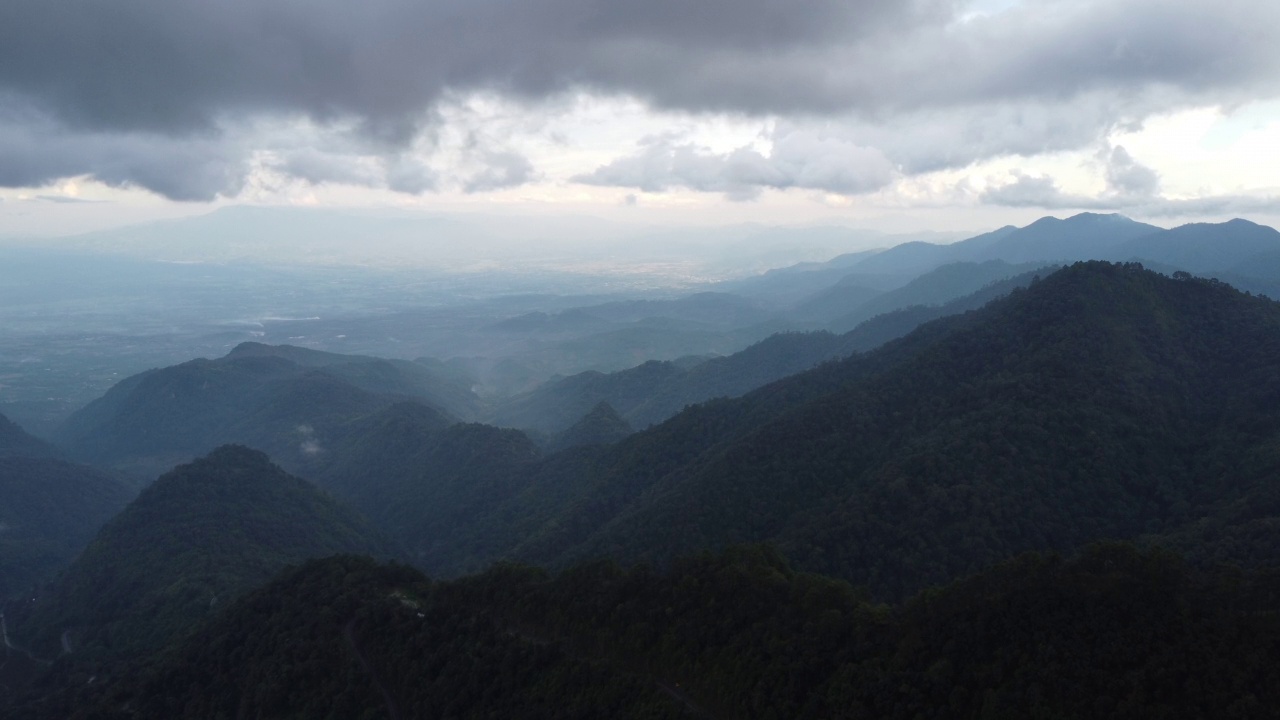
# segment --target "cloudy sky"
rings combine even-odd
[[[1280,223],[1280,3],[1268,0],[362,0],[5,0],[0,5],[0,234],[58,233],[203,211],[230,204],[362,206],[522,214],[574,214],[672,223],[838,223],[883,229],[978,229],[1085,210],[1120,213],[1166,225],[1239,216]]]

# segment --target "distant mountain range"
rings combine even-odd
[[[896,290],[878,294],[832,324],[853,324],[838,335],[826,331],[779,333],[732,355],[686,364],[652,361],[627,370],[608,373],[589,372],[550,381],[531,392],[498,403],[485,415],[488,421],[544,434],[561,432],[602,401],[610,404],[632,427],[643,428],[669,418],[688,405],[720,397],[736,397],[768,383],[857,352],[866,352],[905,334],[926,321],[971,310],[1032,281],[1038,272],[1051,272],[1049,265],[1038,270],[991,261],[982,264],[960,263],[942,267]]]
[[[1209,515],[1228,523],[1225,508],[1251,497],[1269,509],[1270,439],[1280,426],[1272,408],[1280,335],[1280,309],[1213,282],[1171,279],[1129,267],[1089,264],[1067,268],[980,311],[927,324],[881,350],[782,380],[735,401],[707,403],[627,439],[595,463],[591,481],[572,480],[585,493],[534,536],[520,539],[515,554],[540,563],[598,555],[661,560],[674,553],[745,540],[778,541],[801,565],[868,584],[877,594],[894,596],[968,573],[1027,549],[1069,549],[1096,538],[1176,534]],[[1239,541],[1260,545],[1239,548],[1240,557],[1269,555],[1280,548],[1256,534],[1234,536],[1222,526],[1220,551]]]
[[[815,282],[829,277],[856,274],[864,278],[915,277],[949,263],[998,260],[1008,263],[1059,263],[1086,260],[1139,261],[1168,266],[1198,274],[1215,273],[1251,274],[1263,259],[1274,259],[1280,250],[1280,232],[1239,218],[1223,223],[1195,223],[1167,230],[1114,214],[1083,213],[1064,219],[1046,217],[1021,228],[1010,226],[950,244],[909,242],[874,253],[857,253],[836,258],[830,262],[799,265],[778,277],[787,277],[798,283],[806,272],[822,273],[811,276]]]

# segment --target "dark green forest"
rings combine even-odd
[[[55,657],[70,644],[77,662],[106,662],[153,652],[238,595],[261,584],[289,564],[337,553],[361,553],[386,557],[389,547],[362,517],[274,465],[260,452],[228,445],[199,460],[174,469],[143,490],[139,496],[105,525],[80,556],[30,603],[11,604],[8,611],[16,627],[10,632],[41,657]]]
[[[747,546],[681,559],[663,573],[643,565],[625,570],[608,561],[580,565],[554,576],[533,568],[507,564],[463,580],[435,584],[412,569],[350,558],[313,561],[247,596],[163,657],[110,688],[86,688],[26,706],[32,717],[63,711],[76,718],[251,717],[577,718],[628,717],[878,718],[977,717],[1251,718],[1272,715],[1280,694],[1280,616],[1274,611],[1280,577],[1229,570],[1198,570],[1167,552],[1106,543],[1089,547],[1077,559],[1028,554],[896,606],[874,604],[847,583],[794,570],[768,546]]]
[[[50,579],[77,556],[93,538],[100,527],[126,506],[134,494],[123,483],[98,470],[47,457],[0,457],[0,551],[0,598],[10,597]]]

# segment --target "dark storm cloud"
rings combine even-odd
[[[135,133],[88,133],[53,130],[45,126],[6,122],[0,117],[0,186],[16,187],[44,185],[63,178],[89,174],[111,186],[142,186],[170,198],[180,200],[209,200],[221,193],[235,193],[242,187],[247,173],[247,151],[226,138],[196,136],[181,138]]]
[[[175,198],[198,198],[239,188],[249,158],[246,138],[227,138],[225,149],[211,147],[247,117],[296,118],[352,125],[360,140],[390,158],[438,121],[430,111],[451,94],[482,90],[534,102],[571,89],[636,96],[656,107],[769,115],[844,116],[866,125],[868,136],[893,136],[901,126],[986,107],[1000,110],[986,137],[964,138],[953,158],[936,142],[915,156],[901,139],[854,138],[853,144],[879,148],[908,174],[1047,145],[1079,147],[1115,123],[1157,109],[1197,102],[1232,102],[1276,92],[1280,71],[1280,5],[1270,0],[1220,0],[1212,4],[1135,0],[1029,0],[1013,11],[960,22],[960,0],[438,0],[6,0],[0,4],[0,94],[15,97],[39,120],[10,121],[5,133],[24,128],[42,138],[71,139],[84,155],[55,150],[44,160],[29,156],[25,172],[5,172],[3,184],[87,172],[111,182],[138,184]],[[1055,123],[1044,117],[1024,132],[1019,118],[1041,106],[1067,107],[1084,95],[1112,98],[1104,113]],[[537,175],[510,156],[462,182],[471,190],[508,186]],[[198,147],[187,152],[196,177],[180,181],[164,166],[165,138],[198,138]],[[422,167],[402,167],[392,160],[380,182],[392,187],[431,189],[439,181]],[[133,162],[90,141],[113,142],[118,135],[141,156]],[[762,166],[758,186],[786,186]],[[1056,125],[1065,125],[1070,134],[1050,139]],[[867,183],[834,179],[856,188]]]
[[[262,111],[301,112],[316,118],[355,116],[365,120],[369,134],[395,140],[414,134],[418,115],[449,89],[493,88],[524,96],[541,96],[578,85],[639,94],[669,106],[706,106],[767,111],[778,109],[776,72],[794,76],[794,64],[763,75],[764,59],[812,48],[832,48],[872,34],[947,18],[946,0],[699,0],[543,0],[535,3],[510,0],[368,0],[359,3],[348,0],[8,0],[0,6],[0,86],[38,99],[69,124],[79,127],[181,132],[210,125],[223,114]],[[817,88],[787,90],[788,104],[817,107],[830,105]]]

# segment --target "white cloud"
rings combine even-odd
[[[763,189],[809,189],[844,195],[862,194],[883,188],[894,179],[894,168],[880,151],[823,134],[796,130],[775,136],[767,153],[745,145],[722,154],[669,136],[648,138],[639,153],[619,159],[573,179],[588,184],[636,188],[652,193],[681,187],[706,192],[721,192],[733,199],[752,199]]]

